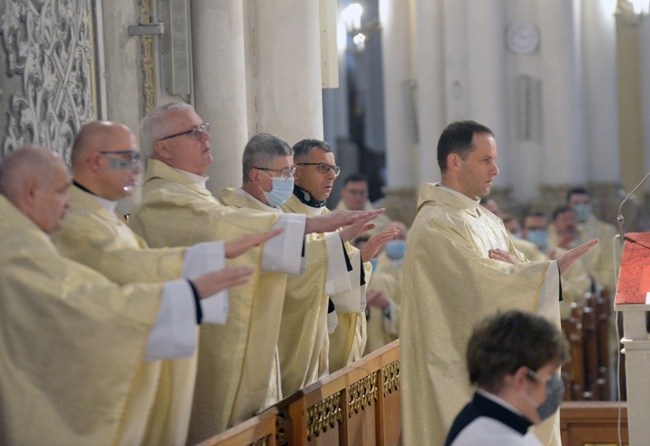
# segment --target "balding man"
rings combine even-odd
[[[0,377],[0,444],[112,445],[138,445],[150,440],[143,436],[144,427],[152,420],[149,407],[139,405],[149,391],[139,371],[144,362],[192,356],[196,345],[196,324],[209,309],[202,307],[198,299],[216,294],[227,287],[244,283],[252,273],[250,266],[208,273],[189,281],[184,279],[155,284],[135,284],[120,287],[92,269],[61,256],[47,237],[59,229],[68,205],[67,193],[71,183],[66,167],[58,157],[44,147],[28,146],[8,155],[0,167],[0,327],[0,362],[2,366]]]
[[[179,246],[268,230],[275,225],[286,228],[283,234],[271,240],[259,249],[254,248],[236,261],[257,265],[258,272],[248,285],[232,291],[231,316],[224,327],[210,326],[201,330],[198,369],[189,436],[189,442],[198,442],[249,418],[272,402],[268,395],[269,385],[276,362],[275,353],[283,301],[259,286],[261,274],[272,273],[278,275],[302,273],[302,251],[305,233],[329,231],[360,220],[373,218],[373,212],[350,213],[314,218],[224,206],[205,187],[207,170],[213,161],[208,124],[188,104],[174,103],[159,107],[147,113],[141,124],[141,139],[149,160],[146,171],[141,204],[135,208],[128,224],[152,246]]]
[[[184,277],[192,278],[208,270],[224,268],[224,256],[230,257],[268,238],[271,234],[252,235],[243,240],[237,240],[225,244],[217,241],[189,247],[150,249],[144,240],[133,232],[116,212],[117,201],[131,194],[137,188],[142,171],[139,148],[135,136],[125,125],[112,122],[92,122],[82,128],[74,143],[71,155],[74,179],[70,192],[70,208],[61,230],[52,235],[52,240],[61,254],[95,269],[119,285],[137,282],[156,282]],[[148,392],[143,395],[144,400],[132,406],[133,410],[148,410],[152,422],[141,425],[148,428],[145,437],[158,444],[184,444],[187,436],[196,371],[196,355],[187,358],[173,360],[163,364],[159,361],[148,363],[141,368],[142,377],[138,382],[147,383]],[[224,324],[228,311],[228,296],[226,290],[209,300],[216,312],[208,322]]]

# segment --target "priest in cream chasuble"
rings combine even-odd
[[[501,310],[518,309],[537,313],[559,325],[560,274],[598,241],[576,249],[556,261],[528,262],[513,246],[500,219],[479,205],[479,197],[489,194],[492,181],[499,171],[496,162],[496,143],[490,129],[472,121],[461,121],[450,124],[441,135],[438,147],[438,161],[442,174],[442,184],[423,184],[418,202],[418,213],[408,237],[403,280],[400,327],[403,436],[406,445],[442,444],[455,416],[470,399],[472,391],[465,373],[465,353],[470,334],[475,325],[485,317]],[[560,444],[558,413],[536,428],[536,432],[544,445]]]

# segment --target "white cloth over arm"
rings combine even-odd
[[[331,295],[350,292],[353,289],[350,281],[351,279],[347,267],[342,241],[338,232],[332,233],[325,236],[325,240],[327,253],[327,273],[325,291],[325,295]]]
[[[192,280],[211,271],[219,270],[225,268],[225,245],[222,241],[200,243],[188,248],[185,253],[181,276]],[[203,317],[202,323],[209,323],[221,325],[225,325],[229,310],[228,290],[225,289],[220,292],[200,301]]]
[[[262,255],[262,271],[267,272],[282,273],[296,275],[301,275],[305,268],[304,259],[302,255],[302,249],[304,241],[304,234],[306,223],[306,216],[297,214],[282,214],[271,229],[284,228],[282,233],[265,242]]]
[[[351,286],[351,291],[330,296],[335,306],[337,313],[354,313],[363,312],[366,307],[366,294],[365,285],[361,285],[361,268],[363,268],[360,251],[356,250],[352,256],[351,261],[353,268],[348,274]]]
[[[192,356],[197,345],[196,326],[196,310],[193,292],[187,280],[181,279],[169,282],[164,285],[160,306],[155,322],[150,332],[143,361],[150,361],[166,359],[174,359]]]

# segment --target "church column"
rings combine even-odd
[[[610,222],[615,221],[617,211],[620,167],[619,152],[618,102],[616,60],[616,20],[613,14],[613,2],[586,2],[582,1],[582,54],[583,65],[582,76],[585,86],[584,108],[586,116],[585,137],[587,156],[587,166],[591,190],[594,196],[599,198],[600,217]]]
[[[544,155],[541,167],[541,184],[585,184],[587,180],[587,168],[583,130],[583,108],[581,102],[581,92],[578,51],[576,41],[576,19],[575,2],[564,0],[547,0],[537,3],[539,18],[541,41],[540,49],[543,68],[542,72],[543,144]]]
[[[241,0],[192,0],[192,42],[195,109],[205,122],[211,123],[211,145],[215,161],[207,172],[210,177],[208,188],[215,193],[222,187],[237,187],[241,185],[242,168],[241,163],[243,150],[249,136],[248,132],[245,73],[243,8]]]
[[[467,48],[468,72],[468,85],[466,91],[470,105],[470,112],[467,118],[474,120],[491,128],[495,134],[498,150],[498,163],[501,168],[501,174],[495,178],[495,189],[510,185],[511,181],[507,174],[510,170],[507,140],[508,135],[506,122],[508,114],[506,108],[506,68],[504,39],[505,31],[505,5],[503,0],[483,0],[479,2],[472,2],[467,11],[467,32],[469,44]],[[497,201],[504,205],[503,200],[497,197]]]
[[[588,168],[589,174],[594,181],[614,182],[619,178],[618,141],[619,134],[618,121],[616,61],[616,25],[612,6],[607,7],[607,2],[582,2],[583,33],[582,37],[583,61],[584,61],[582,77],[586,85],[585,91],[593,93],[585,95],[585,109],[587,116],[587,121],[585,140],[589,151]]]
[[[389,198],[384,204],[390,217],[409,222],[414,218],[414,211],[404,214],[410,209],[414,209],[415,186],[412,174],[416,169],[416,146],[417,136],[415,88],[413,54],[413,41],[412,36],[414,28],[412,22],[413,2],[401,0],[380,0],[381,42],[384,80],[383,85],[384,96],[387,180],[385,192]],[[408,208],[399,205],[406,202]],[[404,200],[406,193],[408,200]]]
[[[323,121],[320,43],[319,3],[315,1],[292,0],[247,1],[245,8],[247,40],[246,44],[248,84],[249,118],[251,125],[251,133],[266,132],[277,134],[292,145],[300,139],[309,138],[323,138]]]
[[[650,123],[650,93],[650,17],[645,17],[642,21],[639,27],[639,48],[641,95],[642,107],[641,120],[643,124],[643,165],[644,174],[650,171]],[[645,185],[646,196],[644,200],[644,209],[646,215],[650,215],[650,184],[650,179]]]
[[[445,78],[443,69],[444,55],[443,44],[444,40],[443,27],[439,25],[443,20],[443,0],[431,0],[429,1],[416,1],[415,10],[416,47],[417,93],[417,124],[419,140],[418,155],[416,159],[416,195],[419,190],[419,184],[423,182],[432,182],[440,179],[436,149],[439,136],[447,122],[445,111]]]

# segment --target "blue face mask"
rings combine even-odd
[[[550,380],[546,383],[547,397],[545,401],[540,405],[535,408],[539,416],[542,421],[548,418],[556,412],[560,406],[563,399],[565,388],[564,383],[559,374],[555,373]],[[540,382],[539,378],[536,373],[529,369],[527,374],[532,377],[537,381]],[[534,403],[531,397],[526,394],[530,402]]]
[[[533,243],[541,250],[545,249],[548,243],[548,235],[546,231],[539,229],[535,229],[527,232],[527,240]]]
[[[385,245],[385,251],[387,256],[392,259],[400,259],[405,256],[406,246],[406,240],[389,240]]]
[[[270,192],[262,191],[269,205],[275,207],[285,203],[288,198],[292,195],[294,187],[294,180],[291,176],[290,178],[272,177],[272,188]]]
[[[585,223],[589,218],[591,214],[591,206],[588,204],[577,204],[573,206],[573,207],[576,213],[577,220],[581,223]]]

